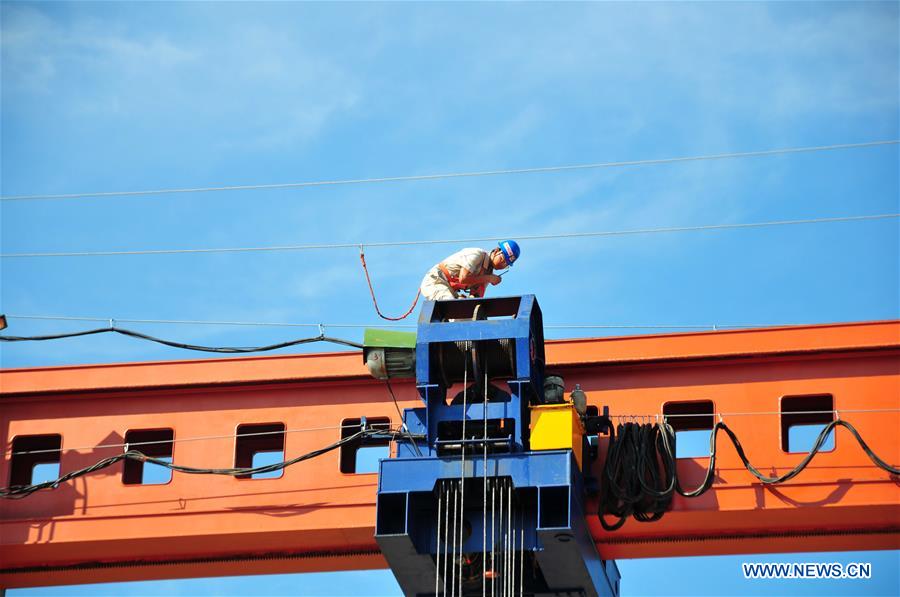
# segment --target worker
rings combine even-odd
[[[459,298],[462,292],[466,292],[472,297],[483,297],[487,284],[496,285],[503,279],[492,272],[510,267],[520,256],[520,248],[514,240],[500,241],[490,253],[478,248],[465,248],[451,255],[430,269],[426,274],[420,287],[422,295],[429,300],[447,300]]]

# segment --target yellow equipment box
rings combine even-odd
[[[571,403],[535,406],[531,406],[530,437],[530,446],[532,450],[572,449],[579,469],[583,470],[583,444],[584,428],[581,420]]]

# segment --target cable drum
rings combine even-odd
[[[515,340],[507,338],[500,339],[477,341],[473,343],[464,341],[437,343],[432,344],[432,361],[440,370],[435,372],[446,388],[467,378],[481,379],[475,375],[480,371],[491,371],[491,379],[509,379],[515,377]],[[467,358],[467,354],[470,350],[466,345],[474,344]],[[475,352],[475,359],[471,358],[471,352]]]

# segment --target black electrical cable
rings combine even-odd
[[[123,460],[132,460],[151,463],[179,472],[189,474],[205,474],[235,476],[244,476],[277,471],[300,462],[314,458],[336,449],[345,444],[353,442],[365,436],[384,433],[383,430],[370,429],[360,431],[329,445],[285,461],[257,467],[243,467],[216,469],[191,467],[179,465],[160,459],[148,456],[137,450],[129,450],[123,453],[102,460],[88,467],[70,472],[54,480],[26,486],[13,486],[5,488],[0,488],[0,498],[11,499],[21,499],[43,489],[55,489],[61,484],[69,480],[106,468]]]
[[[122,453],[102,460],[88,467],[71,472],[64,475],[53,481],[48,481],[37,484],[22,486],[12,486],[4,488],[0,488],[0,498],[7,499],[20,499],[28,496],[37,491],[50,488],[55,489],[63,482],[106,468],[126,458],[126,453]]]
[[[398,402],[388,378],[385,378],[385,382],[388,390],[392,398],[393,402],[398,414],[402,430],[405,430],[408,440],[413,447],[418,457],[422,457],[422,454],[418,445],[413,438],[405,421]]]
[[[114,333],[145,340],[176,348],[206,352],[235,354],[270,351],[297,345],[322,341],[362,349],[363,345],[355,342],[329,337],[322,334],[314,337],[298,339],[270,345],[255,347],[216,347],[195,345],[166,340],[131,330],[113,327],[107,327],[68,333],[40,336],[0,336],[0,341],[7,342],[36,341],[46,341],[105,333]]]
[[[810,451],[797,466],[785,474],[772,477],[764,475],[750,463],[739,440],[732,430],[722,420],[716,423],[710,433],[709,463],[703,480],[699,486],[691,490],[685,490],[677,479],[675,430],[668,423],[650,424],[626,423],[618,425],[615,433],[611,433],[606,459],[601,477],[598,517],[603,528],[608,531],[618,530],[630,516],[641,522],[658,521],[669,508],[675,493],[690,498],[701,496],[712,487],[717,454],[716,441],[719,430],[723,430],[729,438],[745,468],[765,485],[782,483],[795,477],[804,470],[821,449],[830,433],[838,426],[848,429],[874,464],[892,475],[900,475],[900,468],[893,467],[877,456],[850,423],[837,418],[822,429]],[[617,517],[613,523],[607,522],[605,516]]]
[[[660,426],[627,423],[618,425],[615,433],[611,434],[606,462],[601,479],[600,503],[598,512],[600,521],[605,530],[613,531],[621,527],[630,515],[642,522],[658,521],[669,508],[676,483],[674,460],[670,463],[664,458],[659,460],[657,453],[669,454],[669,440]],[[605,514],[617,517],[616,522],[610,524],[604,519]]]
[[[900,475],[900,468],[893,467],[877,456],[863,439],[857,430],[848,422],[841,419],[836,419],[827,424],[817,437],[811,450],[795,468],[780,476],[770,477],[763,474],[750,463],[737,436],[724,422],[720,421],[714,426],[710,438],[710,460],[703,483],[695,490],[686,492],[678,486],[677,491],[685,497],[696,497],[707,491],[712,484],[716,453],[716,436],[720,428],[725,431],[734,446],[737,453],[746,469],[764,484],[777,484],[790,480],[802,472],[811,461],[820,451],[831,431],[838,426],[846,428],[852,434],[871,461],[878,467],[893,475]]]

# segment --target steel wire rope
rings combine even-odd
[[[514,590],[514,577],[513,570],[514,564],[511,538],[514,534],[514,530],[512,526],[512,482],[510,478],[507,487],[507,520],[506,555],[506,575],[508,579],[506,583],[508,595],[511,597]]]
[[[437,522],[435,536],[435,586],[434,591],[435,597],[439,596],[440,578],[440,555],[441,533],[442,495],[442,488],[439,481],[437,485],[438,490],[437,509]]]
[[[464,370],[463,389],[461,433],[460,450],[461,454],[460,461],[460,525],[459,580],[459,587],[460,595],[463,596],[463,564],[464,558],[463,549],[464,497],[465,463],[466,437],[466,414],[468,385],[467,380],[471,343],[467,340],[464,344]],[[474,369],[474,359],[472,365]]]
[[[449,517],[450,489],[448,485],[442,480],[444,491],[446,497],[445,512],[445,533],[443,567],[444,572],[442,578],[443,595],[446,597],[447,575],[447,569],[449,550]]]
[[[487,579],[487,472],[487,435],[488,413],[488,376],[487,367],[485,367],[484,373],[483,424],[483,462],[482,466],[483,486],[483,541],[482,564],[482,597],[486,597],[487,593],[486,587]]]
[[[241,438],[274,435],[285,435],[291,433],[303,433],[307,432],[343,429],[359,428],[359,425],[338,425],[334,426],[327,426],[286,430],[211,436],[190,436],[183,438],[174,438],[170,440],[158,440],[138,442],[124,442],[112,444],[102,444],[91,446],[84,446],[12,452],[10,448],[2,453],[12,456],[52,453],[67,451],[77,451],[113,448],[123,448],[148,445],[171,444],[186,442]]]
[[[592,163],[569,165],[505,169],[371,178],[307,181],[303,182],[180,188],[133,191],[114,191],[56,194],[40,194],[1,196],[0,201],[23,201],[84,198],[116,197],[233,191],[278,189],[393,182],[418,181],[457,178],[552,172],[668,164],[686,162],[729,159],[863,148],[898,144],[900,140],[892,139],[855,143],[823,145],[701,155],[679,157]]]
[[[619,230],[531,235],[521,235],[509,234],[492,237],[480,237],[452,239],[370,242],[270,246],[264,247],[236,247],[180,249],[155,249],[112,251],[50,252],[0,253],[0,258],[81,257],[220,253],[294,251],[357,248],[361,245],[368,247],[395,247],[406,246],[495,242],[497,238],[515,238],[519,241],[529,241],[626,236],[635,235],[758,228],[780,226],[805,225],[890,219],[900,217],[900,213],[887,213],[864,215],[815,218],[744,223],[665,227]]]
[[[610,415],[611,418],[631,418],[650,417],[677,418],[681,417],[716,416],[724,417],[745,416],[762,416],[812,414],[834,414],[834,410],[770,411],[699,414],[667,414],[663,415],[651,414],[634,414]],[[162,440],[98,445],[66,448],[68,450],[80,450],[145,445],[149,445],[218,439],[234,439],[237,435],[204,436],[191,436],[183,438],[175,438],[171,440]],[[358,425],[336,425],[307,428],[289,429],[282,431],[259,432],[240,434],[240,437],[246,437],[343,429],[360,427]],[[877,413],[900,412],[900,408],[856,409],[841,408],[840,413]],[[15,455],[36,454],[62,451],[62,449],[48,449],[18,452],[3,452]]]
[[[504,597],[505,593],[505,522],[504,509],[505,499],[504,495],[505,479],[502,478],[498,480],[498,538],[498,568],[497,572],[498,590],[498,596]]]
[[[524,593],[524,568],[525,546],[524,536],[525,530],[525,514],[524,509],[520,507],[520,548],[519,571],[519,597],[523,597]]]
[[[288,322],[225,321],[209,320],[188,320],[142,319],[111,317],[65,316],[53,315],[28,315],[6,314],[7,319],[59,321],[82,321],[153,324],[190,325],[237,326],[258,327],[301,327],[324,328],[390,328],[417,329],[417,324],[386,324],[378,323],[360,324],[308,322],[304,323]],[[746,329],[811,325],[815,324],[791,322],[787,323],[760,323],[727,324],[548,324],[543,327],[547,329],[692,329],[705,330]]]
[[[307,428],[289,429],[282,431],[275,431],[209,436],[190,436],[182,438],[176,437],[171,440],[160,440],[96,445],[12,452],[10,447],[2,453],[12,456],[88,450],[114,448],[123,448],[129,446],[137,446],[225,439],[233,439],[237,437],[247,437],[296,433],[355,428],[360,425],[336,425]],[[833,414],[835,410],[814,410],[812,411],[770,411],[697,414],[631,414],[609,415],[614,419],[632,419],[638,417],[656,417],[666,419],[673,418],[705,416],[710,417],[759,416],[827,414]],[[856,409],[841,408],[839,413],[900,413],[900,408]]]
[[[196,320],[145,319],[110,317],[61,316],[57,315],[28,315],[6,314],[7,319],[41,320],[56,321],[82,321],[105,322],[113,321],[119,323],[167,324],[178,325],[207,325],[230,326],[272,327],[353,328],[417,328],[415,324],[384,324],[380,323],[362,324],[331,323],[317,322],[268,322],[246,321]]]
[[[90,450],[114,447],[124,447],[162,444],[173,444],[177,441],[181,442],[214,439],[227,439],[269,435],[285,435],[289,433],[303,432],[317,430],[342,429],[358,427],[358,425],[343,425],[313,428],[231,435],[227,436],[211,436],[165,440],[141,442],[130,442],[119,444],[109,444],[76,448],[66,448],[66,450]],[[414,439],[404,420],[390,382],[386,378],[385,382],[399,417],[400,429],[401,433],[405,432],[408,440],[419,457],[422,455],[417,443]],[[62,448],[57,449],[27,451],[23,452],[12,452],[11,455],[20,455],[59,452],[63,452]]]
[[[491,597],[496,593],[497,585],[497,476],[491,477]]]
[[[499,494],[500,506],[499,510],[500,524],[500,538],[499,536],[501,554],[500,559],[500,567],[501,571],[500,578],[500,590],[498,591],[501,597],[506,597],[507,589],[507,577],[508,573],[507,569],[506,558],[507,553],[506,548],[506,539],[508,532],[506,525],[505,507],[506,501],[505,497],[506,481],[505,476],[500,482]]]
[[[454,501],[453,524],[453,548],[452,552],[453,556],[451,564],[451,596],[455,595],[456,591],[456,572],[457,568],[456,564],[457,552],[457,541],[458,537],[457,533],[458,511],[457,507],[459,492],[455,486],[453,491]],[[453,481],[451,478],[450,482],[453,487]]]

